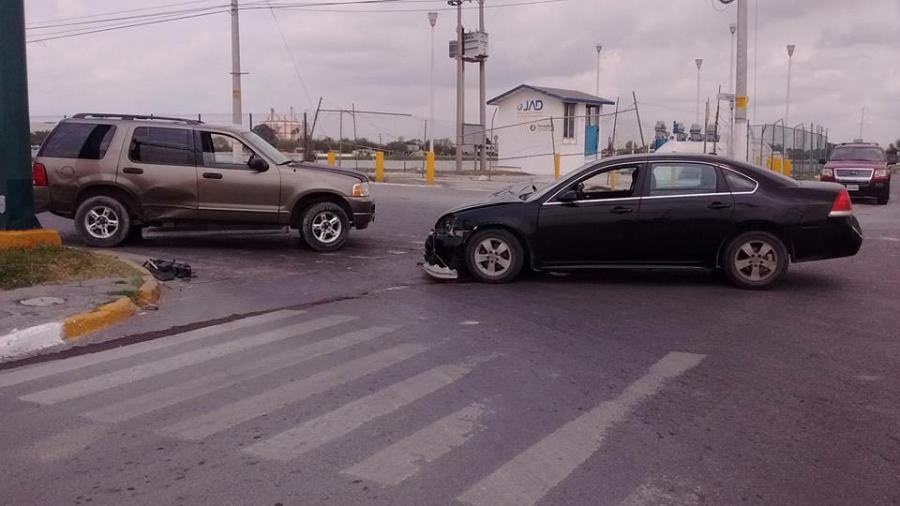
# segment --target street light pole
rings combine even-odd
[[[599,97],[600,91],[600,58],[602,47],[602,45],[598,43],[596,46],[597,57],[596,74],[596,86],[595,95]]]
[[[794,44],[787,45],[788,61],[787,84],[784,121],[785,126],[790,125],[790,111],[791,89],[792,58],[796,47]]]
[[[479,168],[482,172],[486,170],[487,160],[485,126],[486,128],[486,79],[485,68],[486,62],[484,58],[479,58],[479,118],[481,134],[479,143],[481,147],[479,151]],[[485,33],[484,16],[484,0],[478,0],[479,8],[479,33]]]
[[[429,151],[434,152],[434,77],[435,59],[434,55],[435,47],[435,27],[438,15],[438,13],[433,11],[428,13],[428,18],[431,28],[431,41],[430,64],[430,89],[429,93],[430,97],[429,102]]]
[[[25,37],[24,0],[5,0],[0,3],[0,45],[3,49],[3,56],[0,60],[0,92],[2,96],[0,103],[0,230],[20,230],[41,228],[34,215],[31,166],[27,71]]]
[[[696,105],[696,119],[695,123],[699,125],[701,121],[701,69],[703,61],[703,58],[696,58],[695,61],[697,69],[697,82]]]
[[[736,23],[730,23],[729,30],[731,35],[730,44],[729,77],[728,94],[734,95],[734,76],[735,40],[735,36],[737,27]],[[734,103],[732,99],[729,103],[729,141],[727,149],[727,155],[730,159],[734,157]]]
[[[457,7],[457,47],[456,51],[457,73],[457,87],[456,136],[455,169],[457,172],[461,172],[463,163],[464,111],[464,101],[465,97],[464,88],[465,84],[463,55],[464,49],[464,35],[462,21],[462,11],[461,7],[463,0],[448,0],[448,4]]]
[[[241,73],[240,56],[239,22],[238,5],[238,0],[231,0],[231,28],[232,76],[232,123],[239,127],[242,123]]]
[[[736,140],[735,159],[742,161],[748,161],[748,153],[746,140],[748,133],[747,108],[747,69],[748,63],[747,59],[748,39],[748,9],[747,0],[737,0],[737,36],[736,57],[735,118],[735,136]]]

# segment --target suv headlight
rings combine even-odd
[[[370,187],[368,182],[360,182],[362,183],[357,183],[353,185],[352,192],[353,197],[370,197]]]

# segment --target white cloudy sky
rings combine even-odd
[[[563,87],[592,92],[595,86],[595,42],[603,43],[601,95],[613,98],[637,92],[647,131],[656,120],[692,122],[696,81],[695,57],[703,57],[703,94],[713,96],[719,84],[727,87],[730,37],[728,26],[736,18],[736,7],[709,0],[564,0],[552,3],[486,9],[486,25],[492,41],[488,69],[488,96],[493,96],[521,83]],[[405,0],[392,4],[321,9],[278,9],[276,14],[307,90],[303,89],[268,9],[241,11],[241,30],[245,111],[261,114],[270,109],[312,109],[318,96],[324,96],[327,106],[405,112],[424,118],[428,113],[428,61],[430,33],[425,10],[440,10],[436,31],[436,110],[438,134],[449,135],[454,115],[455,63],[447,57],[446,41],[454,37],[455,15],[443,1]],[[759,111],[753,123],[773,121],[783,116],[787,68],[786,43],[797,44],[793,70],[791,123],[814,122],[829,127],[832,140],[849,140],[857,135],[861,108],[866,107],[865,138],[885,144],[900,138],[900,0],[749,0],[759,2],[758,97],[750,96]],[[229,15],[223,14],[27,45],[32,116],[72,114],[81,111],[115,111],[196,114],[227,113],[230,109]],[[28,26],[73,21],[73,17],[152,6],[173,10],[227,4],[227,0],[25,0]],[[415,135],[422,121],[368,118],[359,125],[362,134]],[[469,65],[468,118],[476,118],[477,70]],[[473,28],[477,24],[476,10],[464,11],[464,25]],[[535,0],[486,0],[488,6]],[[271,0],[275,4],[312,2],[317,0]],[[31,40],[52,30],[28,30]],[[241,0],[244,5],[264,2]]]

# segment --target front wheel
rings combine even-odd
[[[322,252],[330,252],[338,250],[346,243],[349,233],[349,220],[345,211],[337,204],[330,202],[320,202],[309,207],[303,215],[302,224],[302,236],[305,243],[314,250]]]
[[[743,233],[732,240],[724,252],[723,266],[726,274],[732,283],[740,288],[749,289],[766,289],[777,283],[787,270],[789,259],[786,246],[775,236],[767,232],[758,231]]]
[[[877,197],[877,203],[880,205],[884,205],[888,204],[889,199],[890,195],[889,190],[884,192]]]
[[[469,239],[466,250],[466,263],[470,274],[479,281],[489,283],[502,283],[511,281],[518,276],[524,265],[524,254],[523,247],[515,236],[504,230],[495,229],[478,232]]]

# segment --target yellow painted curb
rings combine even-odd
[[[129,318],[139,309],[128,297],[121,297],[115,301],[98,307],[92,311],[67,318],[63,323],[63,339],[70,342],[82,336],[99,330]]]
[[[137,300],[141,307],[145,307],[157,304],[160,298],[161,290],[159,283],[152,275],[145,275],[143,279],[143,283],[138,291]]]
[[[0,250],[20,248],[34,248],[40,246],[49,246],[62,247],[62,242],[58,231],[50,229],[33,229],[35,230],[13,231],[0,231]]]

